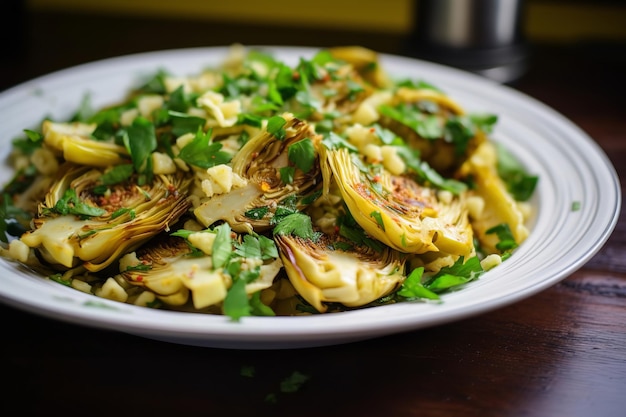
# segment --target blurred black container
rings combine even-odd
[[[415,10],[415,29],[410,39],[409,53],[415,57],[444,64],[477,73],[502,83],[509,83],[519,78],[526,70],[528,54],[528,47],[523,31],[523,23],[524,7],[523,0],[418,0]]]

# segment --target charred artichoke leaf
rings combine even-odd
[[[62,269],[82,265],[89,271],[93,272],[101,270],[109,265],[123,254],[134,249],[174,223],[187,211],[190,205],[186,196],[191,181],[181,173],[170,175],[157,175],[151,184],[140,187],[133,183],[120,184],[112,187],[111,194],[107,196],[95,195],[92,190],[103,173],[100,169],[69,164],[64,165],[52,187],[39,207],[39,215],[33,222],[33,229],[20,237],[21,241],[32,248],[37,248],[46,260]],[[68,202],[63,200],[68,190],[75,194],[75,199]],[[68,207],[66,211],[59,212],[58,202],[64,202]]]
[[[330,172],[338,187],[348,209],[355,220],[369,235],[390,247],[401,252],[417,254],[440,251],[459,256],[466,256],[473,252],[473,233],[464,204],[464,196],[452,197],[445,201],[440,199],[436,189],[421,186],[408,177],[392,175],[383,169],[375,174],[370,173],[357,155],[349,153],[347,149],[323,150],[324,158],[329,167],[326,176]],[[332,180],[325,177],[324,181]]]
[[[230,192],[213,196],[194,209],[194,213],[199,222],[207,227],[220,220],[228,222],[233,230],[240,232],[264,231],[270,228],[272,216],[278,206],[284,201],[295,196],[302,196],[310,193],[321,184],[321,176],[318,152],[317,151],[321,137],[315,133],[311,125],[287,113],[282,115],[285,121],[283,128],[285,137],[281,139],[265,127],[245,144],[231,160],[232,172],[245,180],[247,184],[239,188],[233,188]],[[296,167],[291,183],[285,183],[281,177],[281,168],[294,167],[294,163],[289,158],[289,146],[306,139],[311,139],[315,150],[314,161],[307,173]],[[267,208],[267,212],[261,217],[246,217],[246,213],[258,208]],[[305,207],[298,204],[297,210]]]
[[[529,236],[529,231],[525,223],[526,217],[517,202],[507,190],[506,185],[498,175],[497,166],[497,152],[493,143],[485,142],[478,147],[476,151],[459,170],[459,174],[463,176],[471,176],[476,186],[469,193],[474,203],[470,205],[470,214],[474,231],[480,242],[483,249],[491,254],[499,252],[496,246],[500,240],[496,234],[487,232],[490,228],[503,224],[508,225],[517,244],[521,243]]]
[[[47,120],[42,123],[42,130],[45,145],[60,155],[67,161],[88,166],[104,168],[113,165],[129,161],[128,153],[125,147],[109,142],[95,140],[90,137],[98,125],[79,122],[65,123],[52,122]]]
[[[388,294],[398,288],[404,280],[404,256],[398,252],[385,247],[381,253],[368,248],[356,248],[352,250],[333,249],[328,235],[316,241],[291,235],[274,235],[285,270],[291,283],[300,295],[318,311],[322,313],[328,309],[325,303],[339,303],[349,307],[360,307]]]

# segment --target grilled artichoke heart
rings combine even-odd
[[[375,89],[370,82],[363,77],[360,68],[356,67],[350,63],[337,62],[332,64],[330,63],[320,69],[323,75],[309,85],[309,92],[314,101],[318,103],[314,112],[307,118],[314,121],[322,121],[327,113],[337,113],[348,115],[354,112],[365,99],[374,93]],[[290,104],[292,111],[296,112],[300,109],[297,100],[292,100]],[[341,123],[342,117],[335,120],[336,125]],[[329,91],[333,91],[333,94],[328,94]],[[349,118],[344,116],[343,119]]]
[[[70,268],[81,265],[91,272],[102,270],[123,254],[134,249],[161,231],[166,229],[188,210],[189,206],[186,196],[190,181],[181,173],[170,175],[157,175],[149,186],[140,187],[131,182],[110,186],[110,194],[96,195],[93,191],[103,173],[99,169],[67,163],[62,166],[50,190],[39,207],[38,217],[33,220],[33,230],[21,235],[20,240],[31,248],[37,248],[44,259],[62,269]],[[92,215],[85,215],[80,212],[75,211],[78,204],[90,210],[95,209]],[[67,190],[75,192],[76,200],[69,202],[64,201]],[[59,213],[58,202],[69,206],[67,211]]]
[[[443,135],[439,137],[426,136],[426,134],[433,135],[428,127],[420,134],[416,128],[401,121],[402,117],[391,117],[383,111],[379,123],[394,132],[399,136],[405,139],[411,148],[419,150],[421,159],[426,162],[433,168],[445,176],[452,173],[471,155],[478,145],[486,140],[484,132],[478,130],[464,147],[460,147]],[[426,124],[433,124],[438,126],[437,130],[442,130],[451,117],[463,116],[465,113],[462,107],[447,95],[437,90],[426,88],[415,88],[401,87],[396,90],[388,105],[391,109],[395,108],[410,107],[411,113],[420,115],[422,121]]]
[[[327,49],[334,58],[342,60],[352,65],[362,78],[371,84],[378,88],[383,88],[390,87],[392,84],[387,74],[383,69],[379,62],[378,55],[375,51],[367,48],[356,46],[346,46],[344,47],[334,47]]]
[[[136,286],[141,286],[154,293],[161,301],[170,306],[182,306],[188,302],[190,294],[194,309],[215,308],[215,313],[219,313],[219,305],[223,302],[232,283],[231,277],[220,268],[214,270],[211,254],[198,255],[194,253],[185,239],[174,236],[163,236],[140,248],[136,252],[132,252],[120,259],[120,272],[123,278],[129,283]],[[274,259],[260,266],[260,276],[255,280],[246,284],[246,292],[250,294],[270,287],[283,264],[279,259]]]
[[[232,171],[248,182],[245,186],[233,189],[228,193],[216,195],[201,203],[194,211],[196,218],[207,227],[220,220],[228,222],[233,230],[240,232],[264,231],[270,228],[270,221],[277,206],[290,197],[303,196],[313,192],[321,183],[321,176],[319,158],[316,151],[315,159],[309,171],[305,172],[297,168],[291,183],[287,184],[281,179],[280,168],[293,166],[289,159],[288,152],[291,145],[307,138],[311,140],[316,150],[321,139],[309,124],[288,114],[284,114],[286,137],[281,140],[264,128],[244,145],[231,161]],[[248,211],[259,208],[267,208],[267,213],[258,217],[245,217]],[[297,209],[303,209],[304,205],[298,204]]]
[[[349,307],[361,307],[398,289],[404,280],[404,255],[385,247],[381,253],[361,246],[352,250],[333,249],[327,235],[315,242],[311,240],[289,235],[276,235],[275,239],[287,274],[291,283],[298,293],[319,312],[325,312],[328,307],[323,303],[339,303]]]
[[[460,256],[467,256],[473,251],[473,234],[461,196],[453,198],[447,203],[439,200],[436,190],[423,187],[408,177],[392,175],[384,169],[375,174],[364,172],[366,168],[358,156],[343,148],[335,150],[324,150],[325,160],[330,169],[324,170],[326,183],[331,180],[326,178],[331,174],[338,187],[348,209],[358,224],[373,237],[400,252],[419,254],[439,251]]]
[[[472,211],[472,224],[476,235],[484,249],[491,253],[498,253],[496,245],[499,241],[498,235],[491,233],[486,233],[490,228],[502,224],[508,225],[517,244],[523,242],[530,233],[525,223],[526,219],[518,204],[507,190],[505,184],[497,173],[497,152],[492,142],[484,142],[460,169],[460,174],[470,176],[475,184],[474,188],[468,192],[470,196],[477,196],[482,203],[479,208]]]

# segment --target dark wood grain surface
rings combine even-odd
[[[606,245],[582,268],[554,286],[523,301],[470,319],[442,326],[361,342],[329,347],[289,350],[224,350],[178,345],[70,324],[1,305],[2,335],[0,341],[3,383],[0,412],[4,416],[40,415],[121,416],[131,415],[224,416],[457,416],[620,417],[626,415],[626,221],[623,210],[616,228]],[[12,46],[3,41],[0,68],[0,91],[30,78],[73,65],[127,53],[194,46],[228,45],[234,42],[253,44],[325,46],[359,44],[385,53],[410,54],[406,39],[395,35],[229,25],[211,22],[186,22],[59,14],[23,14],[20,29],[12,34]],[[511,86],[555,108],[587,132],[607,153],[623,182],[626,178],[626,100],[623,90],[626,71],[626,44],[580,42],[572,45],[532,45],[528,72]],[[280,382],[297,370],[310,378],[296,393],[281,392]],[[241,374],[244,369],[255,369],[252,377]]]

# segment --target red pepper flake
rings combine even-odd
[[[299,80],[301,76],[299,72],[295,71],[292,74],[292,79],[295,80]]]
[[[168,191],[168,195],[171,195],[177,197],[178,195],[178,191],[174,185],[173,184],[169,184],[167,188]]]
[[[376,128],[372,127],[369,129],[370,133],[375,133],[375,129]]]
[[[136,281],[140,282],[143,281],[144,277],[140,275],[136,277]]]

